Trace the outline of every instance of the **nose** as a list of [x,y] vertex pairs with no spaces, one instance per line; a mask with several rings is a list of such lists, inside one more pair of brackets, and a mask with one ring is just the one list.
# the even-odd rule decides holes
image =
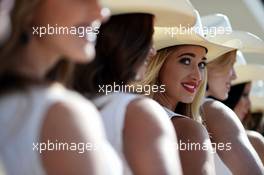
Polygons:
[[100,19],[103,23],[107,21],[110,17],[111,16],[111,12],[110,9],[109,9],[105,7],[101,9],[100,12]]
[[234,67],[232,67],[231,72],[231,80],[233,80],[237,79],[237,75],[235,70]]
[[191,78],[196,81],[201,81],[202,79],[202,73],[199,67],[200,66],[196,66],[192,68]]
[[251,102],[249,96],[247,99],[247,105],[249,111],[251,107]]
[[94,1],[93,5],[91,5],[91,1],[89,5],[93,7],[92,10],[91,10],[86,14],[89,15],[90,19],[93,21],[92,24],[93,25],[96,27],[97,27],[96,25],[106,22],[110,17],[111,16],[111,12],[110,9],[109,9],[105,7],[102,8],[100,4],[96,1]]

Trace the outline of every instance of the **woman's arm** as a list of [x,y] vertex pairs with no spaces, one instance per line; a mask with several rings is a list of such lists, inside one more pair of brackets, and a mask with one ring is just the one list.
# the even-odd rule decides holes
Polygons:
[[250,143],[248,139],[244,128],[240,121],[234,112],[229,108],[222,103],[215,100],[211,100],[204,103],[203,106],[204,119],[205,119],[208,130],[212,137],[212,141],[216,144],[229,145],[230,149],[229,148],[222,150],[217,149],[218,154],[224,162],[229,168],[233,174],[246,175],[250,174],[259,175],[264,174],[263,167],[261,161],[256,152]]
[[175,117],[171,119],[178,136],[178,146],[180,150],[180,156],[183,169],[183,174],[186,175],[214,175],[215,173],[213,153],[209,136],[207,131],[203,125],[191,119],[181,118]]
[[51,175],[63,174],[94,175],[99,175],[112,174],[110,175],[122,174],[122,170],[120,162],[118,158],[106,140],[101,122],[97,111],[90,103],[80,104],[76,104],[73,102],[68,104],[64,103],[58,103],[51,106],[48,111],[45,118],[41,133],[40,143],[45,143],[49,142],[53,143],[75,145],[77,145],[72,149],[64,147],[65,150],[61,147],[54,150],[47,150],[42,153],[41,156],[45,171]]
[[182,173],[179,158],[178,150],[175,149],[175,145],[177,142],[176,136],[171,123],[168,117],[162,107],[154,101],[150,99],[146,98],[141,98],[133,101],[129,104],[126,113],[125,125],[123,133],[124,145],[124,152],[129,165],[133,173],[139,175],[181,175]]

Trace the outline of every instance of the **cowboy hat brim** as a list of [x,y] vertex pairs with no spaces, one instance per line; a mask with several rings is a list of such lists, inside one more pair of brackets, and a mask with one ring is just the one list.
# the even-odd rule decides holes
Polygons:
[[260,80],[264,80],[264,67],[263,65],[251,64],[247,64],[243,65],[235,65],[234,67],[237,75],[237,79],[233,81],[232,80],[232,85],[254,81]]
[[239,50],[243,52],[244,53],[257,53],[264,54],[264,42],[260,38],[253,34],[248,32],[242,31],[233,31],[233,32],[226,34],[220,34],[215,36],[207,37],[208,40],[217,44],[221,44],[221,45]]
[[207,49],[207,51],[208,51],[206,55],[207,61],[211,61],[227,52],[231,51],[234,49],[227,47],[223,46],[207,41],[206,39],[199,35],[194,32],[186,33],[181,34],[179,33],[175,35],[170,32],[172,28],[156,27],[155,26],[154,39],[154,45],[155,49],[160,50],[164,48],[166,48],[179,45],[194,45],[201,46]]

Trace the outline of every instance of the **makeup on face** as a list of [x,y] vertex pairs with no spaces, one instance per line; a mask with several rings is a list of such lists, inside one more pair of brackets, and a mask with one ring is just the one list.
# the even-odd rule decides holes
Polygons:
[[206,51],[203,47],[197,46],[180,46],[168,55],[161,69],[160,74],[160,79],[162,84],[165,84],[166,88],[166,95],[174,99],[170,100],[184,103],[191,103],[199,89],[205,77],[206,59],[205,57]]

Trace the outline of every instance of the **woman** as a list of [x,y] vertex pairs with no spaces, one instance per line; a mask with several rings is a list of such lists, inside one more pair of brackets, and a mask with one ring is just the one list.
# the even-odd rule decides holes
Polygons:
[[[248,139],[245,131],[241,123],[233,112],[227,106],[216,100],[208,98],[205,101],[203,105],[203,117],[208,128],[208,132],[212,134],[212,142],[216,144],[230,144],[232,149],[228,150],[224,149],[222,150],[217,149],[217,153],[232,172],[234,174],[263,174],[263,168],[260,160]],[[234,49],[232,51],[227,53],[208,63],[208,85],[206,93],[207,97],[211,96],[217,99],[223,100],[227,98],[231,85],[232,80],[236,79],[236,74],[233,67],[236,60],[236,49],[244,48],[244,50],[254,52],[262,50],[263,43],[259,38],[244,32],[238,32],[232,31],[231,34],[220,34],[215,36],[209,40],[219,44],[222,44]],[[216,14],[218,15],[210,15],[202,18],[203,23],[207,28],[213,27],[215,28],[222,27],[231,29],[230,23],[225,15]],[[244,45],[242,47],[231,41],[235,41],[238,40]],[[223,129],[223,127],[227,128],[229,129]]]
[[[179,145],[182,143],[188,143],[201,145],[207,145],[207,149],[201,149],[180,150],[180,156],[184,174],[215,174],[213,157],[211,144],[208,133],[202,123],[199,110],[205,89],[206,79],[206,57],[210,60],[215,56],[229,51],[229,49],[209,42],[203,38],[203,33],[196,33],[195,30],[191,33],[179,34],[173,37],[167,32],[169,28],[156,28],[154,38],[155,47],[158,49],[157,55],[151,59],[147,67],[145,77],[140,84],[147,85],[165,85],[165,92],[153,92],[150,96],[165,108],[170,118],[178,135]],[[202,29],[198,12],[197,13],[197,22],[194,28],[197,31],[203,31],[198,29]]]
[[[163,20],[167,20],[169,16],[180,15],[183,19],[187,15],[183,13],[178,14],[180,9],[185,9],[181,4],[189,3],[186,1],[176,1],[174,5],[172,1],[155,1],[141,0],[134,3],[121,3],[114,8],[114,5],[110,6],[113,14],[118,14],[111,17],[109,21],[101,26],[96,47],[96,59],[91,64],[83,66],[81,65],[76,68],[74,80],[74,88],[81,93],[91,97],[100,110],[106,129],[108,138],[110,142],[122,158],[125,169],[124,174],[153,175],[166,174],[181,174],[181,169],[178,156],[178,152],[173,148],[176,141],[176,137],[171,123],[167,120],[166,115],[162,108],[152,100],[132,93],[133,89],[127,88],[135,79],[140,78],[141,73],[144,68],[144,64],[155,52],[152,46],[152,38],[154,22],[154,17],[157,25],[165,24]],[[174,21],[174,23],[167,23],[171,25],[179,25],[181,21]],[[155,9],[160,4],[164,5],[157,12]],[[172,7],[180,8],[173,11],[168,11]],[[190,13],[188,8],[186,12]],[[168,13],[165,17],[164,13]]]
[[[251,82],[246,82],[248,83],[243,83],[232,86],[229,93],[228,97],[225,101],[221,101],[227,106],[234,111],[241,121],[243,121],[244,120],[246,115],[250,112],[250,102],[249,95],[251,87]],[[247,130],[247,135],[252,145],[255,149],[261,159],[263,164],[264,164],[264,139],[262,135],[257,132],[253,131]]]
[[[232,85],[228,94],[228,98],[222,102],[235,112],[240,121],[243,121],[250,111],[251,102],[250,101],[249,94],[251,90],[251,81],[263,79],[260,77],[264,74],[264,70],[263,66],[250,64],[246,64],[245,58],[241,52],[238,52],[237,58],[237,62],[235,66],[238,77],[235,82],[231,83],[234,85]],[[257,132],[253,131],[247,130],[247,135],[252,145],[255,149],[261,159],[263,164],[264,164],[264,139],[262,135]]]
[[[11,18],[12,29],[9,36],[3,42],[0,47],[0,85],[0,159],[7,174],[24,174],[22,175],[38,174],[121,174],[121,166],[118,158],[107,142],[105,138],[102,126],[98,113],[93,105],[75,93],[67,90],[60,84],[47,81],[45,77],[48,71],[63,57],[72,62],[88,62],[94,58],[90,53],[85,51],[85,48],[92,50],[94,46],[93,42],[80,37],[76,35],[66,35],[61,34],[46,36],[42,38],[34,34],[32,29],[38,27],[55,26],[72,27],[83,26],[88,27],[96,20],[101,21],[105,18],[101,14],[101,9],[97,2],[93,0],[78,1],[28,0],[16,0],[10,14]],[[5,0],[0,3],[6,4]]]

